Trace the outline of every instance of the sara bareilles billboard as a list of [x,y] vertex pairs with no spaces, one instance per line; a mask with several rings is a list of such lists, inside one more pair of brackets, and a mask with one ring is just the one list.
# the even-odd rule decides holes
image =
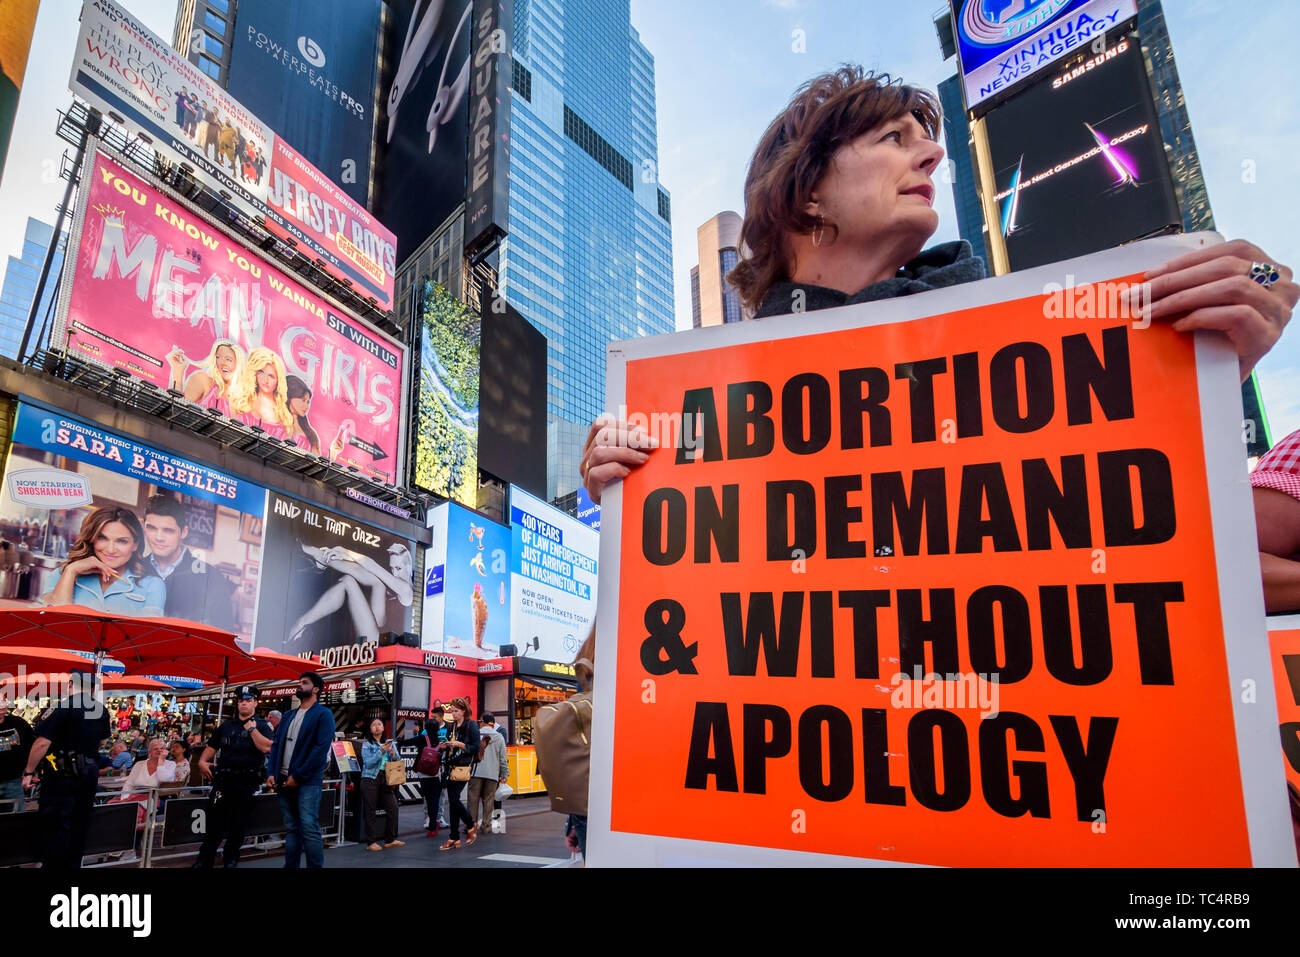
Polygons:
[[128,373],[163,389],[177,389],[192,401],[343,466],[354,466],[364,475],[387,484],[400,482],[406,348],[346,315],[232,239],[170,195],[102,153],[91,150],[84,168],[74,233],[78,239],[69,277],[61,291],[59,317],[52,342],[78,357]]
[[1136,15],[1136,0],[953,0],[953,19],[968,108],[974,109],[983,100],[1007,91],[1050,64],[1098,38]]

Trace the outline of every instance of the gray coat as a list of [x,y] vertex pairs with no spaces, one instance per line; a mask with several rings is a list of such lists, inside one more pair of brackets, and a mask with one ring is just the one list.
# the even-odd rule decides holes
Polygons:
[[484,750],[483,757],[477,764],[472,773],[473,777],[483,778],[498,781],[508,776],[508,765],[506,747],[503,739],[498,732],[481,729],[481,733],[488,742]]

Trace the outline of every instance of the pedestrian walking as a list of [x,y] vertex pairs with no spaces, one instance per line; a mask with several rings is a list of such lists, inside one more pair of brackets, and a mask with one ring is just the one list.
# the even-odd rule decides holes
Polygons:
[[[441,828],[448,826],[447,809],[447,795],[439,775],[426,775],[421,778],[422,795],[426,808],[426,838],[435,838]],[[433,709],[433,717],[428,724],[420,724],[414,736],[397,742],[399,748],[413,747],[417,749],[417,754],[427,746],[437,747],[446,740],[445,711],[440,705]]]
[[468,787],[468,808],[479,834],[491,834],[491,823],[495,805],[495,796],[498,784],[505,783],[509,775],[504,739],[494,728],[493,714],[485,713],[480,717],[480,743],[476,763],[472,771]]
[[221,724],[214,732],[200,756],[198,767],[203,780],[211,780],[205,837],[194,868],[213,868],[217,850],[224,840],[223,867],[237,867],[253,799],[262,781],[267,755],[272,748],[274,733],[269,722],[256,716],[256,708],[260,693],[255,686],[245,685],[238,688],[236,694],[236,714]]
[[323,777],[329,761],[335,726],[332,712],[318,701],[325,684],[319,674],[310,671],[302,673],[296,694],[300,704],[290,717],[281,723],[270,751],[267,785],[276,789],[285,828],[285,868],[298,868],[305,853],[308,868],[321,868],[324,863],[324,849],[319,817]]
[[[399,809],[393,788],[387,782],[385,765],[390,761],[401,760],[394,741],[383,741],[384,722],[377,717],[369,725],[366,737],[362,740],[362,770],[361,787],[364,804],[364,816],[366,828],[367,851],[380,851],[387,848],[404,846],[404,842],[397,839]],[[385,836],[382,846],[378,841],[376,827],[376,812],[381,806],[386,813]]]
[[33,730],[27,722],[15,713],[11,712],[9,698],[5,692],[0,691],[0,813],[22,811],[25,805],[22,781],[23,772],[35,737]]
[[444,851],[461,847],[459,828],[462,820],[467,828],[465,846],[473,845],[478,835],[478,829],[461,799],[477,760],[480,734],[477,723],[470,718],[470,707],[465,698],[457,697],[450,702],[448,708],[452,720],[447,732],[447,740],[440,746],[443,750],[443,786],[447,789],[450,807],[449,820],[449,839],[438,848]]

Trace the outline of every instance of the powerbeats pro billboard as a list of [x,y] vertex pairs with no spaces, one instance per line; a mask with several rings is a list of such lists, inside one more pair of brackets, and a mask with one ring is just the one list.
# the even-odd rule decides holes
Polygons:
[[599,533],[516,486],[510,486],[509,506],[511,521],[511,634],[520,655],[556,662],[571,662],[587,637],[596,613]]
[[392,309],[396,250],[395,236],[319,170],[278,137],[265,122],[172,47],[111,0],[85,0],[69,84],[70,91],[104,113],[119,116],[130,137],[140,135],[167,160],[190,166],[196,179],[216,192],[225,192],[250,217],[265,217],[267,229],[283,238],[291,238],[324,261],[325,272],[352,283],[361,296],[373,296],[379,309]]
[[973,109],[985,99],[1008,90],[1060,58],[1101,37],[1137,14],[1136,0],[953,0],[953,19],[968,108]]
[[181,390],[188,399],[343,466],[354,466],[369,478],[390,484],[399,481],[406,348],[340,312],[171,197],[107,156],[91,150],[85,166],[74,234],[79,240],[61,296],[59,318],[52,342],[81,358],[127,372],[162,389]]
[[988,112],[986,125],[999,217],[995,227],[1002,230],[1012,270],[1073,258],[1136,239],[1182,222],[1136,33],[1117,36],[1103,53],[1072,59],[1055,74]]
[[[197,621],[236,632],[245,648],[252,643],[261,579],[265,489],[239,478],[103,430],[85,421],[19,402],[0,497],[0,537],[30,552],[32,572],[17,598],[31,601],[70,602],[137,616],[161,615]],[[93,568],[69,569],[65,563],[99,559],[115,576],[105,588]]]
[[511,530],[451,501],[431,511],[429,521],[433,541],[426,552],[424,605],[422,611],[422,648],[473,658],[497,658],[500,647],[511,641],[510,563]]
[[378,43],[382,5],[380,0],[335,0],[331,2],[287,3],[282,0],[240,0],[236,8],[227,90],[290,142],[317,168],[327,173],[353,200],[364,206],[369,198],[370,148],[373,135]]

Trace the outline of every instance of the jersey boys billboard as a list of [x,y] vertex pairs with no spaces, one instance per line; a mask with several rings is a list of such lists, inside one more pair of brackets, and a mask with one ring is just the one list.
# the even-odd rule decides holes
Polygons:
[[352,465],[376,481],[397,482],[403,429],[401,396],[406,365],[406,348],[352,320],[144,180],[102,154],[90,154],[85,171],[76,233],[81,238],[61,300],[60,318],[53,341],[79,357],[128,372],[163,389],[181,390],[188,399],[344,466]]
[[196,178],[215,191],[225,191],[251,217],[265,217],[268,229],[282,237],[292,237],[325,261],[327,272],[353,283],[363,296],[373,296],[380,309],[392,309],[396,246],[394,235],[320,171],[278,138],[261,119],[123,9],[108,0],[87,0],[82,10],[80,30],[69,83],[70,90],[101,111],[120,116],[130,135],[144,134],[152,147],[168,159],[192,166]]

